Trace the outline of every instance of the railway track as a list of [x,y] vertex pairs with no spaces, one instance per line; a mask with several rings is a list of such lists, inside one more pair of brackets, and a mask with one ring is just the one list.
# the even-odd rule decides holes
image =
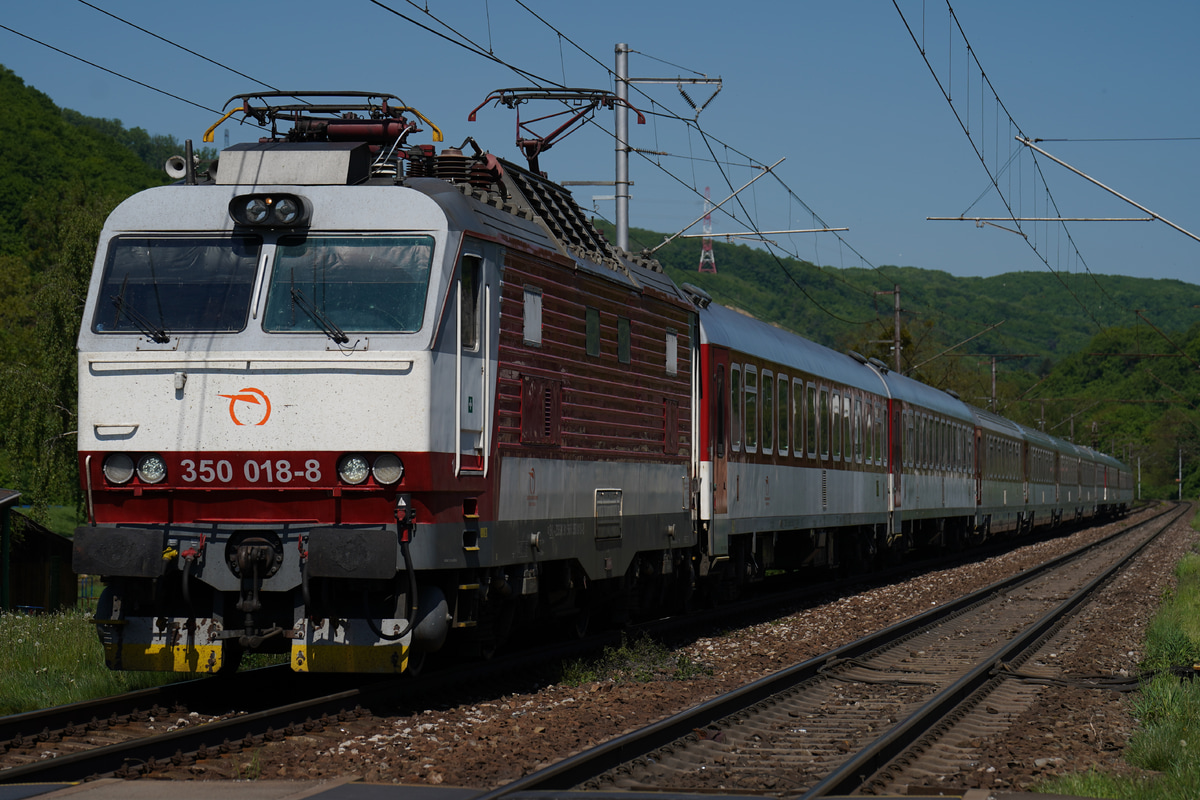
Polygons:
[[972,725],[972,735],[979,735],[980,716],[997,716],[1007,701],[994,693],[1010,690],[1002,672],[1035,658],[1036,648],[1103,584],[1183,512],[1178,510],[1162,515],[804,663],[562,761],[482,796],[481,800],[497,800],[535,791],[714,791],[779,793],[802,798],[847,794],[868,786],[874,790],[904,784],[910,765],[918,785],[930,772],[920,755],[939,740],[949,740],[953,724]]
[[192,758],[209,747],[230,749],[234,742],[274,739],[276,726],[283,731],[307,724],[310,728],[328,721],[328,715],[346,714],[345,703],[364,691],[364,681],[352,677],[340,693],[328,694],[328,679],[310,680],[282,666],[265,668],[233,676],[205,678],[96,700],[0,718],[0,783],[83,780],[104,775],[127,776],[152,770],[156,761]]
[[[103,776],[137,776],[180,767],[219,753],[229,753],[355,721],[356,726],[369,722],[370,709],[385,711],[461,701],[464,686],[494,685],[497,695],[520,690],[532,674],[553,672],[552,666],[617,643],[620,633],[609,632],[579,641],[559,643],[500,658],[486,664],[474,663],[407,680],[380,680],[379,676],[300,676],[283,667],[192,681],[95,701],[0,718],[0,783],[85,780]],[[684,637],[702,630],[776,617],[782,608],[855,587],[886,583],[920,571],[941,568],[952,560],[943,557],[874,574],[869,582],[861,579],[836,581],[798,591],[755,598],[679,620],[659,620],[636,628],[661,638]],[[973,558],[985,558],[992,550],[985,547],[971,553]]]

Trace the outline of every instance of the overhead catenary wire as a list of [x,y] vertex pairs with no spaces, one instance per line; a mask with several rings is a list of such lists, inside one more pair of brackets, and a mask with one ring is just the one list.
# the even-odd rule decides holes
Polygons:
[[[919,41],[897,0],[893,0],[893,4],[912,40],[917,46],[923,60],[980,162],[1013,220],[1025,216],[1021,208],[1014,210],[1010,199],[1000,187],[998,175],[989,168],[985,154],[972,135],[969,120],[965,120],[954,100],[951,88],[953,84],[953,62],[951,58],[947,83],[943,83],[926,50],[924,36]],[[947,38],[952,38],[955,28],[966,46],[968,58],[968,85],[970,77],[970,62],[973,61],[979,72],[981,87],[986,85],[995,101],[996,108],[1002,110],[1011,130],[1014,126],[1020,135],[1024,135],[998,94],[975,54],[952,7],[947,3],[949,33]],[[1034,252],[1092,321],[1099,331],[1105,327],[1096,317],[1092,310],[1067,283],[1058,270],[1054,269],[1045,255],[1037,249],[1036,243],[1022,231],[1022,236]],[[1067,230],[1067,235],[1077,259],[1081,262],[1099,290],[1108,296],[1107,292],[1095,279]],[[1047,191],[1047,204],[1053,204],[1057,213],[1057,205],[1049,195],[1049,190],[1036,157],[1033,158],[1034,167]],[[1018,191],[1018,197],[1023,201],[1023,191]],[[980,125],[981,129],[986,130],[986,125]],[[1018,230],[1022,227],[1016,222]]]
[[[421,9],[411,0],[405,0],[409,4],[421,10],[438,24],[456,35],[457,39],[439,32],[378,0],[370,0],[370,2],[456,45],[504,66],[525,77],[554,86],[559,86],[557,82],[541,77],[530,71],[516,67],[495,54],[486,52],[478,45],[447,23],[439,19],[426,9]],[[779,259],[778,255],[767,245],[767,250],[788,279],[820,310],[833,318],[848,324],[859,325],[865,324],[874,320],[850,320],[833,313],[811,295],[806,288],[795,279]],[[612,78],[616,74],[606,65],[549,22],[532,10],[520,0],[514,0],[523,8],[554,32],[604,69]],[[718,161],[709,141],[711,138],[693,121],[672,112],[664,115],[684,123],[700,133],[714,163]],[[642,153],[637,153],[647,161],[684,186],[688,185]],[[727,184],[732,188],[732,183],[718,163],[718,168]],[[739,206],[748,219],[753,218],[739,200]],[[749,163],[755,161],[731,146],[730,149],[747,158]],[[699,196],[698,188],[689,185],[688,189]],[[649,97],[645,93],[635,88],[643,97]],[[588,124],[597,124],[592,120],[588,120]],[[865,294],[865,290],[855,289]]]
[[200,53],[183,46],[177,42],[155,33],[122,17],[97,6],[87,0],[76,0],[80,3],[156,39],[239,76],[277,91],[281,91],[279,88],[259,79],[237,70]]
[[0,28],[20,37],[104,72],[142,87],[202,110],[219,116],[222,112],[118,72],[54,46],[28,35],[0,23]]

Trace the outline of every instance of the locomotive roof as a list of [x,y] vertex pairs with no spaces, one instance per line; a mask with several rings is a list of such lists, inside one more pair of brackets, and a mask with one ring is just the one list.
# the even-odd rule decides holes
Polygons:
[[[534,247],[555,250],[573,261],[578,268],[600,274],[639,291],[647,287],[682,301],[687,301],[656,260],[620,250],[605,239],[575,201],[569,190],[512,162],[480,152],[471,157],[452,147],[438,156],[427,154],[409,157],[422,163],[403,178],[393,163],[372,162],[366,142],[272,141],[232,146],[223,151],[214,176],[217,185],[269,184],[310,186],[325,185],[399,184],[436,199],[463,229],[482,229],[487,234],[514,238]],[[454,194],[468,199],[465,206],[454,200]],[[469,207],[470,218],[463,213]]]
[[229,111],[205,133],[205,141],[211,141],[214,128],[239,111],[271,132],[256,144],[239,144],[224,150],[208,177],[219,184],[335,185],[400,184],[436,198],[450,213],[455,205],[443,190],[450,185],[474,201],[475,219],[457,218],[463,230],[481,227],[499,236],[514,237],[531,245],[552,249],[573,260],[577,268],[596,272],[640,290],[648,288],[683,302],[688,302],[655,259],[622,251],[607,241],[577,204],[570,191],[535,171],[484,152],[470,136],[461,145],[436,152],[433,145],[408,145],[408,135],[422,131],[409,116],[428,125],[434,142],[443,142],[442,131],[417,110],[390,93],[359,91],[271,91],[236,95],[224,105]]

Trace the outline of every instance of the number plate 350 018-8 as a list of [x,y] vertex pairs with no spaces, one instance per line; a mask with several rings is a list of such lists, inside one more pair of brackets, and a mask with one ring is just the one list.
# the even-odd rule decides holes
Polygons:
[[181,458],[173,476],[169,475],[168,480],[179,485],[212,486],[320,486],[327,477],[334,478],[332,465],[323,465],[319,459],[302,455],[281,458],[278,454],[231,454],[227,457],[206,458],[202,456]]

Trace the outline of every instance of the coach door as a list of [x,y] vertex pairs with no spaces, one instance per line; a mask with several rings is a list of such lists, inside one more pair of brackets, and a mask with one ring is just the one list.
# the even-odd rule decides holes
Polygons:
[[492,345],[488,336],[491,326],[486,324],[491,305],[491,289],[485,273],[483,256],[479,253],[468,251],[462,258],[455,292],[458,315],[457,359],[458,365],[455,390],[459,432],[459,446],[456,453],[455,475],[486,473],[490,444],[488,440],[489,398],[489,355]]
[[729,449],[729,400],[728,377],[728,351],[713,347],[710,351],[712,355],[712,388],[709,399],[710,418],[709,433],[710,438],[709,447],[711,455],[713,471],[713,515],[728,514],[727,493],[727,461]]
[[892,422],[889,433],[890,441],[891,474],[892,478],[891,493],[892,507],[888,510],[893,510],[902,506],[902,480],[904,459],[903,444],[906,433],[903,423],[903,415],[900,400],[890,400]]

